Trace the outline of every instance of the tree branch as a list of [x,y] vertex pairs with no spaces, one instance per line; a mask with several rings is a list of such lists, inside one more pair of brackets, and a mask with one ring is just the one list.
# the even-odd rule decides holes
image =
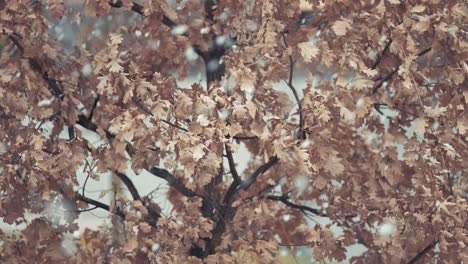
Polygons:
[[202,196],[195,192],[187,188],[183,183],[167,170],[155,167],[153,167],[148,171],[154,175],[167,181],[169,185],[173,187],[178,191],[184,195],[188,197],[202,197]]
[[236,182],[239,184],[241,181],[241,179],[237,171],[233,156],[231,151],[228,145],[226,144],[225,143],[226,154],[228,161],[229,166],[231,174],[232,174],[234,182]]
[[413,264],[417,262],[420,259],[429,251],[436,246],[436,245],[439,241],[438,240],[434,240],[415,256],[407,263],[409,264]]
[[[143,16],[144,16],[144,13],[143,6],[135,2],[131,2],[133,3],[131,10]],[[177,24],[171,19],[168,16],[164,15],[163,16],[162,23],[170,28],[172,28],[176,26]],[[114,7],[115,8],[119,8],[123,7],[123,2],[120,0],[109,0],[108,2],[110,6]]]
[[105,210],[115,214],[123,219],[125,219],[125,214],[122,212],[121,211],[111,212],[110,209],[109,205],[105,204],[93,199],[86,197],[83,195],[79,193],[76,193],[76,198],[79,200]]
[[384,83],[390,79],[394,74],[398,72],[400,66],[397,67],[391,72],[386,76],[377,84],[376,84],[372,90],[372,92],[374,95],[383,84]]
[[124,184],[125,184],[132,196],[133,200],[137,200],[142,202],[142,203],[148,211],[148,217],[147,219],[148,223],[154,227],[156,227],[157,220],[161,217],[161,216],[160,212],[147,205],[147,203],[143,200],[141,198],[138,191],[133,183],[130,178],[126,175],[122,173],[115,171],[114,172]]
[[132,196],[133,200],[141,200],[141,198],[138,192],[138,191],[131,180],[128,176],[122,173],[115,171],[114,172],[117,176],[125,185],[128,189]]
[[299,209],[301,212],[306,213],[304,212],[309,212],[316,215],[324,217],[328,215],[321,213],[319,209],[308,207],[309,206],[300,205],[293,203],[289,200],[289,198],[287,194],[279,196],[271,195],[270,195],[266,197],[267,199],[275,201],[279,201],[286,205],[287,206],[295,209]]
[[[398,72],[399,68],[402,64],[401,64],[397,67],[380,81],[380,82],[375,85],[372,90],[372,92],[374,95],[383,84],[385,82],[389,80],[394,74]],[[430,47],[429,47],[418,53],[415,59],[419,58],[427,53],[433,49]]]
[[380,63],[383,57],[388,50],[393,40],[390,37],[389,41],[388,41],[380,55],[379,55],[377,59],[371,67],[371,69],[376,69],[376,68]]
[[[300,135],[301,139],[305,139],[306,135],[303,127],[304,125],[303,116],[303,112],[300,100],[296,89],[293,84],[294,66],[294,62],[292,56],[293,55],[289,55],[289,78],[287,82],[285,80],[285,82],[290,89],[292,91],[298,106],[299,117],[299,121]],[[287,48],[289,47],[287,43],[285,34],[283,33],[282,35],[285,46]]]
[[245,190],[246,190],[255,182],[258,177],[259,176],[265,172],[271,167],[276,164],[279,160],[276,156],[271,156],[273,157],[270,157],[269,161],[258,168],[244,181],[242,183],[240,187]]

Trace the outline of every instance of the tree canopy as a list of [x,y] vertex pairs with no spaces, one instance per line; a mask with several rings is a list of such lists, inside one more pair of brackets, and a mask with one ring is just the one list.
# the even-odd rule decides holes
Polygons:
[[[316,261],[344,261],[351,245],[360,244],[366,248],[365,252],[348,260],[354,263],[460,263],[468,261],[467,152],[468,53],[467,44],[468,5],[465,1],[445,0],[362,0],[310,1],[270,0],[232,1],[99,0],[73,1],[55,0],[39,1],[0,1],[1,58],[0,71],[0,218],[6,223],[25,227],[15,235],[0,230],[0,259],[12,264],[29,260],[113,263],[220,263],[274,263],[279,261],[279,248],[306,248]],[[166,182],[172,210],[165,214],[156,200],[140,194],[128,172],[139,174],[144,171]],[[109,173],[128,190],[129,195],[118,194],[110,201],[92,198],[85,192],[88,179],[98,180],[102,173]],[[79,226],[78,215],[93,209],[111,212],[112,224],[69,237]],[[75,28],[74,42],[67,44],[54,28],[57,22],[69,20]],[[67,208],[60,221],[53,221],[43,213],[58,199]],[[240,172],[238,155],[250,154],[246,170]],[[85,133],[96,133],[105,143],[97,145],[87,140]],[[193,71],[204,71],[206,82],[191,81]],[[313,222],[316,217],[327,217],[331,224],[320,225]],[[77,180],[78,169],[88,175],[83,185]],[[26,212],[40,215],[29,222],[25,218]],[[340,235],[332,231],[332,225],[342,228]],[[187,87],[181,87],[184,80],[192,83]],[[69,251],[63,241],[73,245]]]

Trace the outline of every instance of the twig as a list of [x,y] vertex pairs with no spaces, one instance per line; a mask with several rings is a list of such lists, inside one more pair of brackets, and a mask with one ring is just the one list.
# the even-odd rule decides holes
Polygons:
[[375,94],[381,86],[391,78],[394,74],[398,72],[400,66],[397,67],[391,72],[386,76],[376,85],[374,87],[371,92]]
[[[300,134],[302,139],[305,139],[306,135],[303,127],[304,125],[303,116],[303,112],[299,96],[298,95],[297,90],[294,86],[293,83],[294,67],[294,63],[293,59],[291,55],[288,56],[289,60],[289,78],[287,82],[285,80],[285,82],[290,89],[292,91],[296,101],[297,105],[298,105],[299,119]],[[282,35],[285,46],[287,48],[289,47],[286,40],[285,34],[283,33]]]

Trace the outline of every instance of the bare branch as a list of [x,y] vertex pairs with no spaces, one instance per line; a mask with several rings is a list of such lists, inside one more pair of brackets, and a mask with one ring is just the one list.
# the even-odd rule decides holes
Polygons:
[[148,171],[154,175],[167,181],[169,185],[173,187],[178,191],[184,195],[188,197],[202,197],[202,196],[195,192],[187,188],[183,183],[167,170],[155,167],[153,167]]
[[154,207],[147,206],[147,203],[143,200],[141,198],[138,191],[133,183],[130,178],[126,175],[122,173],[115,171],[114,172],[124,184],[125,184],[132,196],[133,200],[137,200],[142,202],[142,203],[148,211],[148,215],[147,220],[149,224],[155,227],[156,227],[157,220],[161,217],[161,213],[153,208]]
[[394,74],[398,72],[400,66],[398,66],[391,72],[386,76],[378,83],[376,84],[372,90],[372,94],[373,93],[375,94],[381,86],[391,78]]
[[[384,83],[393,77],[394,74],[398,72],[399,69],[402,64],[400,64],[400,65],[387,75],[379,82],[373,87],[372,92],[374,95],[383,84]],[[415,59],[415,60],[423,56],[427,53],[433,49],[430,47],[429,47],[418,53]]]
[[0,119],[12,119],[16,117],[14,115],[6,114],[0,114]]
[[438,240],[434,240],[415,256],[407,263],[409,264],[413,264],[417,262],[420,259],[429,251],[436,246],[436,245],[439,241]]
[[393,40],[390,37],[390,40],[388,41],[380,55],[379,55],[377,59],[371,67],[371,69],[376,69],[376,68],[380,63],[383,57],[388,50]]
[[271,156],[273,157],[270,157],[269,161],[258,168],[244,181],[242,183],[240,187],[245,190],[246,190],[255,182],[258,177],[259,176],[265,172],[271,167],[276,164],[279,160],[276,156]]
[[109,205],[103,203],[93,199],[86,197],[83,195],[79,193],[76,193],[76,198],[79,200],[105,210],[115,214],[123,219],[125,219],[125,214],[122,212],[121,211],[111,212],[110,209]]
[[138,192],[138,191],[131,180],[128,176],[122,173],[115,171],[114,172],[117,176],[125,185],[128,189],[132,196],[133,200],[141,200],[141,198]]
[[[297,90],[294,86],[293,84],[294,66],[294,62],[292,56],[293,55],[289,55],[289,78],[287,82],[285,80],[285,82],[293,93],[294,97],[298,106],[299,118],[300,137],[305,140],[306,135],[303,127],[304,125],[303,116],[303,112],[299,96],[298,95]],[[289,47],[287,43],[285,34],[283,33],[282,35],[284,43],[287,49]]]
[[287,206],[295,209],[299,209],[302,213],[308,212],[319,216],[323,216],[324,217],[328,215],[321,213],[319,209],[314,208],[302,205],[299,205],[291,202],[289,199],[288,195],[287,194],[285,195],[278,196],[272,195],[265,197],[270,200],[276,201],[280,201],[281,202]]
[[231,174],[232,174],[234,182],[236,182],[239,184],[241,181],[241,179],[237,171],[233,156],[231,151],[228,145],[227,144],[225,145],[227,160],[228,158],[228,162]]

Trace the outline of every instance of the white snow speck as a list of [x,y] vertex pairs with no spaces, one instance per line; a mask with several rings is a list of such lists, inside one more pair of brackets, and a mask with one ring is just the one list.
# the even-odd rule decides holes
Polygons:
[[172,34],[178,35],[182,35],[187,32],[188,27],[185,25],[178,25],[172,29]]
[[185,56],[188,61],[194,61],[199,57],[198,55],[192,47],[188,47],[190,48],[187,48],[185,52]]
[[211,72],[217,70],[220,64],[220,61],[216,59],[214,59],[209,61],[207,66],[207,70]]
[[223,35],[219,36],[217,36],[215,40],[216,45],[221,46],[223,46],[226,41],[226,37]]
[[207,27],[200,29],[200,33],[203,34],[207,34],[209,32],[209,28]]
[[86,63],[82,68],[81,71],[84,76],[89,76],[92,72],[92,67],[90,63]]
[[388,221],[384,222],[378,227],[378,234],[381,236],[388,236],[392,235],[395,231],[396,230],[396,226],[395,223]]

